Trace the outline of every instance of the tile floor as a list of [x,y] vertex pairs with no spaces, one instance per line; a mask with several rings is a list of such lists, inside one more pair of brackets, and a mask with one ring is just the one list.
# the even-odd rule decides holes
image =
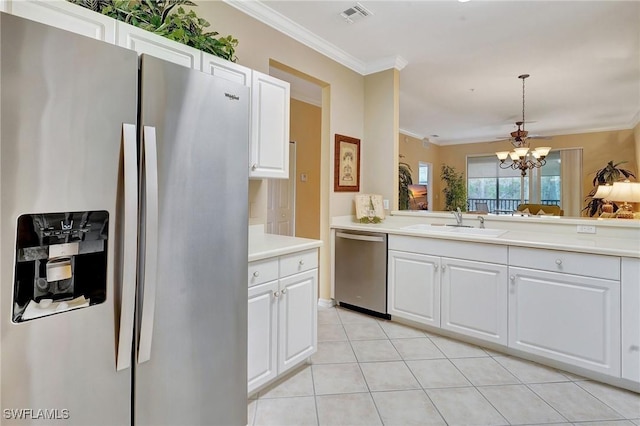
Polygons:
[[640,395],[592,381],[571,374],[395,323],[378,319],[340,308],[320,308],[318,312],[318,351],[311,359],[311,364],[303,366],[285,379],[251,397],[248,406],[249,425],[301,426],[306,425],[399,425],[449,425],[570,424],[630,426],[640,425]]

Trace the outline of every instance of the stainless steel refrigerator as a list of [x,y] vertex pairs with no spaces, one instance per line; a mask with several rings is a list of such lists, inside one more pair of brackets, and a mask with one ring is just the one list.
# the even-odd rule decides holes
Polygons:
[[195,71],[132,51],[5,14],[0,14],[0,389],[1,424],[138,425],[246,425],[247,233],[249,98],[248,88]]

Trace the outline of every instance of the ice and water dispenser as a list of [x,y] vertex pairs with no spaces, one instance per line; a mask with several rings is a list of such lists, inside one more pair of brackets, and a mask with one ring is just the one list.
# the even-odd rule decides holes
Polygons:
[[14,322],[21,322],[62,312],[102,303],[106,298],[107,276],[107,251],[109,214],[105,211],[26,214],[18,217],[17,232],[15,274],[12,318]]

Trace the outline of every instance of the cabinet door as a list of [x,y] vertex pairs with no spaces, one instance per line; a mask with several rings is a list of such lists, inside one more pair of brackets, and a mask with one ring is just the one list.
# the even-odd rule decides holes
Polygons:
[[253,70],[252,77],[252,105],[251,152],[249,178],[289,178],[289,145],[290,87],[289,83]]
[[312,270],[280,279],[279,318],[279,331],[278,374],[281,374],[299,363],[317,351],[317,269]]
[[116,20],[67,1],[63,0],[36,1],[32,0],[12,0],[4,2],[4,11],[25,18],[68,31],[114,44],[115,42]]
[[640,259],[634,258],[622,258],[622,273],[621,290],[622,312],[622,377],[636,382],[640,382],[640,285],[637,278],[640,277]]
[[440,327],[440,275],[438,270],[440,263],[440,257],[389,250],[388,255],[388,311],[390,315],[414,321],[420,323]]
[[523,268],[509,267],[509,346],[520,350],[610,375],[620,377],[620,282]]
[[507,326],[508,322],[507,305],[507,267],[503,265],[446,258],[442,258],[442,313],[441,327],[462,334],[505,345],[507,344]]
[[135,51],[139,54],[147,54],[176,64],[195,69],[200,70],[201,64],[201,51],[134,26],[118,21],[117,24],[117,44]]
[[252,70],[248,68],[227,60],[218,57],[208,53],[202,52],[202,63],[201,70],[212,75],[250,87],[251,85],[251,74]]
[[278,280],[249,288],[248,293],[248,358],[247,362],[248,380],[248,389],[249,393],[271,380],[277,376],[277,335],[278,329],[277,325],[278,287]]

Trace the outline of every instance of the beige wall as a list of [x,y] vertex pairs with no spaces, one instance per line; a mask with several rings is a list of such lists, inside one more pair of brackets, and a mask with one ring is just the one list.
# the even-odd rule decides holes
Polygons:
[[[630,170],[638,177],[637,154],[637,136],[634,138],[634,130],[626,130],[555,136],[549,141],[544,140],[532,142],[532,147],[547,145],[551,146],[555,149],[578,148],[583,148],[583,184],[581,190],[583,199],[591,189],[595,171],[605,166],[608,161],[612,160],[615,162],[628,161],[623,167]],[[512,148],[511,144],[506,141],[439,146],[439,165],[434,168],[434,180],[439,180],[439,172],[440,164],[447,164],[466,174],[466,155],[493,154],[498,151],[506,151]],[[445,206],[441,196],[438,204],[434,201],[436,209],[441,210]],[[635,131],[636,135],[640,132],[637,125]]]
[[[635,150],[636,171],[640,174],[640,123],[638,123],[634,128]],[[640,180],[640,176],[636,173],[636,177],[639,182]]]
[[[320,297],[324,299],[330,298],[330,249],[329,245],[330,229],[330,217],[352,213],[353,198],[332,192],[333,155],[333,135],[337,133],[363,139],[364,133],[364,77],[264,24],[242,13],[222,1],[198,1],[197,14],[211,23],[212,27],[222,35],[231,34],[240,41],[237,50],[238,64],[269,74],[269,63],[277,62],[326,83],[323,88],[321,152],[320,201],[320,238],[324,242],[320,256]],[[249,185],[250,224],[266,224],[267,196],[267,184],[262,181],[251,181]],[[386,167],[391,168],[394,164],[390,162]]]
[[[320,239],[320,184],[321,172],[320,167],[321,145],[321,108],[295,99],[291,99],[290,112],[291,116],[290,127],[290,139],[296,143],[296,201],[295,235],[299,237]],[[307,176],[306,181],[301,181],[301,173]]]

